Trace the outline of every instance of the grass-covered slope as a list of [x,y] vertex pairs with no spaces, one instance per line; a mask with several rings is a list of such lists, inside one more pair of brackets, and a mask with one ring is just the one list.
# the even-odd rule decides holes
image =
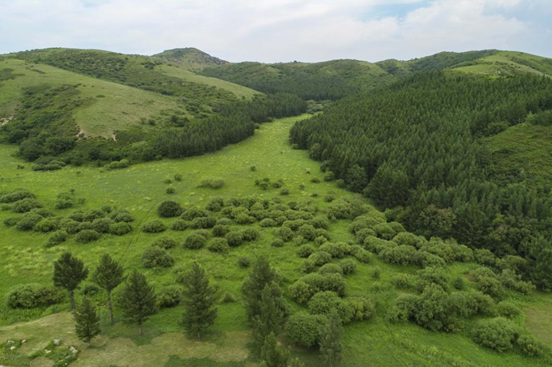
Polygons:
[[373,89],[392,83],[396,78],[385,71],[376,64],[354,60],[336,60],[320,63],[295,63],[266,64],[247,62],[243,63],[229,64],[206,68],[202,71],[203,75],[214,77],[226,80],[267,93],[274,93],[281,92],[298,94],[305,99],[324,100],[328,99],[335,100],[354,93]]
[[[518,346],[506,353],[493,352],[470,341],[471,331],[480,319],[489,319],[491,315],[462,319],[462,328],[453,333],[436,332],[420,327],[413,321],[391,321],[396,300],[402,297],[418,297],[419,264],[391,264],[384,247],[395,247],[394,242],[383,239],[392,235],[384,224],[378,227],[379,239],[357,242],[368,233],[361,217],[356,223],[356,237],[351,231],[351,217],[343,200],[365,205],[365,201],[325,180],[315,161],[310,160],[306,152],[292,149],[287,140],[287,133],[298,117],[265,124],[253,138],[215,153],[180,161],[167,160],[136,165],[124,170],[108,171],[92,167],[68,168],[60,171],[39,173],[17,167],[24,163],[11,156],[14,147],[0,145],[2,191],[24,188],[35,194],[38,201],[57,218],[66,218],[79,210],[98,216],[108,205],[113,211],[126,209],[134,219],[131,232],[123,235],[102,234],[98,240],[87,243],[77,241],[79,234],[71,234],[65,242],[46,248],[51,232],[39,232],[38,228],[46,229],[44,222],[34,230],[24,230],[2,224],[3,241],[0,247],[0,294],[4,295],[20,284],[51,285],[52,263],[63,251],[70,251],[92,269],[105,251],[122,262],[127,270],[137,269],[145,274],[158,292],[177,285],[178,274],[195,260],[202,264],[222,295],[230,293],[229,302],[218,302],[218,317],[213,328],[201,341],[193,341],[183,334],[180,323],[183,307],[163,308],[144,325],[145,335],[138,337],[136,327],[122,322],[120,308],[115,308],[116,324],[110,327],[103,293],[96,290],[88,280],[77,293],[77,301],[87,294],[98,304],[102,320],[102,334],[87,346],[76,339],[67,301],[57,305],[26,310],[8,308],[4,302],[0,308],[0,343],[15,340],[17,348],[0,350],[0,363],[11,366],[46,365],[63,358],[70,344],[81,351],[71,366],[183,366],[255,366],[259,361],[249,348],[252,338],[242,302],[241,283],[251,269],[238,266],[238,260],[243,257],[253,260],[260,255],[267,257],[280,276],[285,298],[290,305],[292,314],[308,311],[307,307],[294,302],[290,286],[306,274],[300,271],[305,260],[298,255],[300,241],[307,241],[307,247],[319,253],[323,247],[298,235],[307,233],[307,229],[293,231],[294,239],[279,247],[273,245],[278,227],[263,227],[256,221],[245,225],[237,214],[262,215],[258,205],[247,210],[250,200],[269,201],[269,213],[275,214],[284,209],[287,216],[308,214],[298,208],[318,209],[313,216],[328,221],[327,233],[333,243],[346,242],[342,250],[359,243],[373,252],[358,257],[336,254],[330,262],[337,265],[346,260],[356,265],[356,271],[343,277],[345,284],[344,299],[367,297],[374,303],[376,314],[367,320],[352,322],[344,326],[343,345],[343,365],[352,367],[408,365],[431,366],[546,366],[548,360],[521,356]],[[229,227],[233,231],[243,231],[250,227],[261,233],[258,239],[229,249],[228,254],[213,253],[205,247],[194,250],[183,247],[186,238],[197,231],[190,228],[179,231],[170,229],[179,218],[159,218],[156,209],[164,200],[175,200],[187,208],[193,206],[202,209],[215,197],[221,197],[227,206],[222,212],[213,211],[208,215],[221,218],[232,211]],[[535,322],[535,317],[550,318],[550,296],[532,291],[525,295],[509,289],[500,297],[526,313],[513,317],[513,323],[525,333],[533,333],[549,344],[550,323]],[[449,261],[446,265],[446,286],[451,293],[457,292],[452,285],[460,282],[465,291],[473,294],[481,286],[471,274],[482,265],[472,262]],[[172,237],[178,245],[167,250],[176,263],[170,268],[144,268],[142,258],[143,252],[161,237]],[[309,367],[321,365],[321,358],[316,348],[292,346],[284,331],[279,339]],[[141,229],[153,220],[159,220],[169,228],[161,233],[145,233]],[[366,205],[369,220],[383,224],[386,216]],[[0,220],[24,217],[4,207]],[[221,188],[215,189],[200,184],[204,181],[225,180]],[[73,208],[56,209],[57,202],[72,201]],[[265,191],[254,181],[271,178]],[[328,220],[327,215],[340,213],[344,210],[342,219]],[[48,346],[51,340],[62,339],[61,347]],[[434,240],[444,249],[460,249]],[[210,244],[214,232],[207,228]],[[175,193],[168,196],[166,188],[173,188]],[[281,195],[282,187],[289,190],[288,195]],[[394,223],[390,231],[401,230]]]
[[199,71],[206,67],[228,64],[229,62],[210,55],[202,51],[195,48],[178,48],[176,49],[166,50],[158,54],[153,55],[152,57],[160,59],[166,62],[194,72]]

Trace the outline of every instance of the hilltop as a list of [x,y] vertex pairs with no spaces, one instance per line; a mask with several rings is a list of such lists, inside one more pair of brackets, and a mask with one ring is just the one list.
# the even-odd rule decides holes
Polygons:
[[210,55],[196,48],[189,47],[187,48],[178,48],[164,51],[151,57],[160,59],[168,63],[174,64],[185,69],[196,72],[201,70],[206,67],[229,64],[229,62]]

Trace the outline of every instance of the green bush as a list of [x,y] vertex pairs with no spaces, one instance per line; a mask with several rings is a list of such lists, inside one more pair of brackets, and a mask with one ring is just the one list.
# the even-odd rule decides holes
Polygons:
[[485,294],[489,295],[495,299],[500,299],[504,297],[505,293],[504,288],[502,284],[498,279],[486,276],[482,276],[484,277],[480,277],[477,283],[478,289]]
[[321,266],[325,264],[330,262],[332,257],[330,253],[322,251],[319,251],[314,253],[307,258],[312,261],[313,261],[316,266]]
[[178,241],[171,237],[165,236],[163,236],[158,238],[153,242],[152,246],[155,246],[166,250],[169,249],[174,248],[178,246]]
[[115,235],[121,236],[131,232],[132,231],[132,227],[129,223],[125,222],[119,222],[110,225],[109,233]]
[[472,330],[471,334],[474,341],[478,344],[488,348],[493,349],[499,352],[504,352],[513,349],[513,344],[519,336],[520,332],[520,327],[505,318],[498,317],[493,319],[479,321]]
[[307,258],[311,255],[316,252],[316,249],[311,245],[303,245],[299,247],[297,251],[297,255],[302,258]]
[[174,231],[184,231],[189,228],[189,224],[187,221],[179,219],[177,219],[172,223],[171,228]]
[[516,340],[516,344],[519,348],[522,354],[529,357],[541,357],[545,355],[548,348],[540,341],[534,337],[530,335],[522,335]]
[[241,232],[233,231],[228,233],[227,233],[225,237],[227,241],[229,246],[234,247],[240,246],[244,241],[243,235]]
[[279,238],[275,238],[271,243],[272,248],[273,247],[278,247],[276,248],[282,247],[284,246],[284,242],[283,240]]
[[314,294],[308,303],[308,309],[310,314],[317,315],[324,315],[328,316],[333,310],[336,310],[343,324],[347,324],[352,320],[353,314],[352,310],[348,303],[341,298],[334,292],[329,291],[325,291]]
[[341,297],[344,296],[346,283],[342,275],[336,274],[331,274],[323,275],[316,273],[310,273],[299,279],[306,283],[313,289],[313,293],[316,293],[324,291],[332,291],[336,293]]
[[37,214],[33,213],[26,213],[26,214],[22,216],[15,226],[16,229],[25,231],[32,230],[36,224],[43,220],[43,217]]
[[276,236],[282,239],[284,242],[288,242],[292,240],[294,236],[294,234],[292,230],[290,228],[286,227],[282,227],[277,230],[276,229],[275,236]]
[[83,230],[78,233],[76,237],[76,241],[79,242],[83,243],[87,243],[98,240],[100,237],[102,235],[94,230],[90,230],[86,229],[88,230]]
[[41,208],[42,204],[36,200],[31,198],[25,198],[25,199],[15,202],[12,206],[12,211],[16,213],[26,213],[32,210],[32,209]]
[[355,258],[362,263],[366,264],[370,262],[372,257],[370,253],[370,252],[367,251],[363,249],[359,249],[361,250],[355,252],[354,255]]
[[7,307],[13,309],[30,309],[40,307],[45,307],[62,302],[65,294],[61,289],[50,286],[43,286],[35,284],[27,284],[23,285],[19,285],[10,291],[8,293],[6,297]]
[[190,224],[190,227],[194,229],[204,229],[213,228],[216,224],[216,218],[212,217],[200,217],[193,219]]
[[4,219],[3,224],[9,227],[16,226],[20,219],[20,217],[11,217]]
[[167,228],[165,224],[159,220],[153,220],[143,225],[142,230],[143,232],[150,233],[157,233],[164,232]]
[[264,228],[272,227],[276,227],[278,225],[277,222],[273,219],[269,218],[265,218],[259,222],[259,225]]
[[182,299],[183,293],[183,289],[179,286],[173,285],[161,288],[157,293],[157,304],[159,308],[171,308],[179,305]]
[[182,212],[182,208],[180,204],[174,201],[164,201],[158,206],[157,211],[158,215],[163,218],[167,218],[180,216]]
[[226,254],[229,252],[230,248],[226,239],[222,238],[213,238],[215,239],[211,240],[207,247],[209,251],[216,253]]
[[443,290],[448,290],[448,285],[449,279],[446,269],[430,267],[417,271],[418,279],[416,286],[419,292],[423,292],[426,287],[431,284],[435,284],[440,286]]
[[184,210],[180,217],[185,220],[187,221],[191,221],[196,218],[203,217],[209,217],[210,213],[207,211],[202,210],[195,207],[191,207]]
[[129,211],[122,209],[124,210],[118,210],[110,214],[110,218],[114,221],[118,223],[122,222],[129,223],[134,221],[134,219],[132,215],[131,215]]
[[334,273],[338,274],[343,275],[343,270],[340,266],[336,264],[329,263],[324,265],[318,270],[318,273],[322,274],[322,275]]
[[290,343],[306,347],[312,347],[319,344],[325,332],[328,321],[326,316],[322,315],[311,315],[299,312],[290,316],[286,324],[286,336]]
[[224,207],[224,203],[223,198],[219,197],[214,197],[216,198],[211,198],[209,202],[207,204],[205,208],[207,210],[214,212],[218,212]]
[[34,199],[35,197],[36,196],[29,191],[25,189],[17,189],[13,191],[8,193],[4,193],[0,194],[0,203],[13,203],[27,198]]
[[227,233],[231,232],[231,229],[229,225],[226,225],[216,224],[213,228],[212,230],[213,236],[218,237],[224,237]]
[[311,286],[304,282],[299,280],[294,283],[288,287],[288,291],[292,299],[296,302],[300,304],[306,305],[311,298],[314,294],[314,290]]
[[392,281],[395,287],[399,289],[405,289],[409,287],[410,285],[410,278],[407,274],[401,273],[395,275],[392,279]]
[[258,230],[254,228],[247,228],[242,231],[241,231],[243,238],[244,241],[248,242],[256,240],[259,238],[260,234]]
[[328,242],[326,242],[320,246],[319,250],[330,254],[332,258],[341,258],[345,256],[344,249],[344,247],[334,243]]
[[146,248],[142,256],[142,263],[145,268],[166,268],[174,266],[174,260],[170,254],[165,250],[161,248],[153,246]]
[[225,181],[221,179],[209,179],[201,181],[201,182],[199,186],[201,188],[205,188],[218,189],[222,188],[225,184]]
[[241,255],[238,259],[237,263],[238,265],[239,266],[243,268],[247,268],[251,265],[251,261],[248,257],[242,256]]
[[357,265],[356,264],[353,260],[347,259],[345,260],[343,260],[338,263],[338,266],[340,266],[344,275],[353,274],[356,270]]
[[92,223],[91,228],[99,233],[109,233],[111,225],[115,223],[109,218],[98,218],[100,219],[95,219]]
[[500,302],[497,306],[497,311],[498,315],[509,319],[513,319],[523,314],[521,310],[518,307],[511,303],[503,301],[504,302]]
[[46,247],[52,247],[57,245],[66,241],[68,237],[68,233],[66,231],[60,230],[51,234],[51,235],[48,239],[47,244],[46,242]]
[[353,297],[345,299],[351,311],[351,321],[360,321],[369,319],[374,316],[376,312],[376,308],[371,300],[363,297]]
[[196,232],[191,234],[185,239],[183,246],[188,249],[199,249],[205,246],[206,240],[206,238],[200,234]]
[[421,242],[420,238],[412,233],[408,232],[400,232],[394,237],[393,237],[392,241],[396,243],[400,246],[401,245],[412,246],[418,248],[420,247],[421,243]]
[[390,264],[401,265],[407,265],[416,263],[417,259],[417,252],[416,247],[404,245],[395,247],[387,248],[383,250],[379,253],[379,257],[385,262]]
[[33,230],[37,232],[46,233],[53,231],[57,229],[58,229],[58,225],[53,221],[47,218],[43,219],[34,226]]

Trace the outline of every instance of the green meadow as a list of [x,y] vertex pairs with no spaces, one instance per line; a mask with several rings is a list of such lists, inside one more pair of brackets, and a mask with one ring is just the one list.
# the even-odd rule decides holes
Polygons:
[[[228,293],[236,297],[236,302],[218,304],[218,317],[214,326],[202,341],[191,340],[183,332],[180,322],[182,315],[182,307],[163,309],[144,325],[145,335],[138,336],[136,326],[122,323],[119,309],[115,309],[116,325],[110,327],[103,293],[93,297],[100,305],[102,332],[88,347],[77,340],[68,303],[29,311],[8,309],[3,301],[0,306],[0,344],[10,340],[27,340],[13,352],[4,351],[0,363],[12,366],[53,366],[55,362],[42,352],[53,339],[62,339],[62,346],[75,345],[80,351],[79,358],[70,366],[256,366],[258,359],[249,347],[252,340],[244,308],[240,301],[242,282],[250,270],[237,265],[238,259],[244,257],[254,260],[258,256],[265,256],[281,275],[281,286],[293,313],[305,309],[290,299],[286,288],[303,275],[299,269],[303,260],[295,254],[298,246],[289,241],[282,247],[272,247],[274,229],[251,225],[261,233],[259,240],[232,248],[227,255],[212,253],[206,249],[190,250],[179,246],[169,250],[175,261],[174,267],[166,269],[145,269],[142,265],[142,252],[161,236],[171,236],[181,243],[194,230],[178,231],[168,230],[160,234],[145,233],[140,230],[143,224],[158,218],[170,226],[174,219],[160,219],[155,209],[165,200],[175,200],[186,206],[204,207],[212,197],[233,198],[255,197],[270,199],[278,197],[284,202],[313,200],[322,214],[331,205],[323,199],[328,195],[369,204],[365,199],[337,187],[334,182],[326,182],[317,162],[309,159],[307,151],[293,150],[288,142],[288,131],[297,120],[310,117],[305,115],[263,124],[253,137],[215,153],[181,160],[164,160],[133,165],[126,169],[114,170],[88,166],[68,167],[50,172],[33,172],[29,165],[14,157],[16,146],[0,145],[0,192],[24,188],[34,193],[42,204],[59,216],[65,216],[74,209],[54,210],[57,194],[72,191],[76,199],[84,199],[75,209],[99,209],[107,205],[115,209],[128,209],[135,219],[132,232],[120,237],[104,234],[99,240],[86,244],[76,242],[73,235],[66,243],[45,249],[48,234],[25,232],[0,224],[0,294],[5,294],[16,285],[31,283],[52,285],[52,263],[63,251],[71,251],[93,270],[102,254],[109,253],[129,270],[138,269],[159,289],[175,283],[176,273],[195,261],[199,262],[223,294]],[[399,273],[415,275],[419,267],[388,265],[373,255],[370,263],[363,264],[354,259],[358,271],[346,277],[346,296],[366,296],[375,302],[376,315],[369,320],[352,322],[343,329],[343,366],[547,366],[550,361],[525,357],[515,352],[499,353],[488,350],[470,340],[467,329],[477,319],[469,320],[465,329],[456,333],[432,332],[410,323],[390,323],[384,317],[398,294],[414,293],[412,289],[396,290],[392,278]],[[515,322],[526,327],[545,343],[552,347],[552,296],[535,292],[525,295],[508,291],[507,300],[525,311]],[[288,345],[283,333],[279,341],[308,366],[319,366],[322,360],[317,350]],[[354,240],[349,219],[331,222],[329,229],[333,242]],[[451,278],[467,276],[469,271],[479,267],[476,263],[452,263],[446,268]],[[265,177],[276,183],[280,178],[290,194],[282,196],[277,188],[261,190],[254,182]],[[226,183],[219,189],[198,187],[203,180],[222,179]],[[0,212],[0,222],[15,215],[8,210]],[[246,226],[232,224],[232,229],[241,229]],[[167,194],[167,188],[174,188],[174,194]],[[376,269],[380,269],[380,277],[373,276]],[[182,175],[182,181],[174,180],[175,175]],[[48,72],[57,69],[39,66]],[[476,287],[468,281],[468,289]],[[82,288],[92,283],[86,281]]]

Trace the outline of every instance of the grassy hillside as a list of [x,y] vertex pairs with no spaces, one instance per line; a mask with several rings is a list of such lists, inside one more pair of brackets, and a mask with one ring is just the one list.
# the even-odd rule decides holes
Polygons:
[[246,63],[229,64],[213,67],[207,67],[202,71],[203,75],[214,77],[226,80],[267,93],[276,93],[281,92],[298,94],[305,99],[323,100],[328,99],[335,100],[354,93],[374,89],[391,83],[397,79],[375,64],[353,60],[335,60],[331,61],[311,64],[294,62],[290,63],[266,64],[246,62]]
[[177,98],[135,88],[78,74],[47,65],[41,64],[29,64],[22,60],[8,58],[0,62],[0,70],[13,70],[14,78],[8,80],[0,81],[0,118],[11,119],[15,114],[20,102],[23,89],[28,87],[46,84],[54,86],[75,85],[83,98],[90,102],[76,111],[74,117],[81,131],[86,135],[99,136],[112,138],[115,131],[141,125],[141,119],[156,118],[162,111],[166,113],[173,111],[193,119],[193,113],[186,110],[186,105]]
[[552,75],[552,60],[547,58],[520,52],[492,50],[482,50],[457,53],[453,52],[443,52],[433,55],[417,59],[402,61],[391,59],[375,63],[391,74],[400,77],[406,77],[418,72],[447,69],[466,73],[493,76],[510,76],[527,74]]
[[[107,205],[114,209],[128,209],[134,219],[132,232],[123,236],[104,234],[98,240],[86,244],[78,242],[73,234],[65,243],[49,248],[44,247],[50,234],[4,227],[2,236],[7,245],[0,247],[0,294],[5,294],[16,285],[24,283],[51,284],[52,262],[64,251],[68,250],[83,259],[91,269],[105,251],[123,263],[127,270],[140,269],[155,286],[157,291],[174,284],[178,274],[195,260],[201,263],[223,294],[230,292],[238,301],[218,304],[219,316],[211,332],[201,341],[192,341],[183,334],[179,323],[182,307],[164,308],[144,325],[145,335],[139,338],[135,326],[121,323],[120,310],[116,309],[116,326],[110,327],[102,293],[88,293],[100,306],[103,333],[89,347],[76,340],[67,304],[29,310],[9,310],[3,302],[0,310],[0,342],[28,340],[13,351],[1,350],[0,363],[16,367],[32,365],[49,365],[72,344],[81,352],[72,366],[196,366],[256,366],[258,361],[249,348],[251,336],[241,298],[241,283],[250,270],[236,264],[241,257],[266,256],[281,276],[283,292],[294,314],[307,309],[291,300],[289,286],[304,274],[299,270],[304,260],[297,255],[299,237],[279,247],[272,246],[276,229],[263,227],[256,223],[245,225],[232,221],[231,230],[254,228],[261,232],[258,240],[231,248],[227,255],[212,253],[206,249],[192,250],[183,247],[182,242],[195,230],[176,231],[168,229],[160,235],[140,231],[144,224],[157,219],[156,208],[160,202],[169,199],[203,208],[213,197],[263,200],[301,203],[309,200],[318,208],[317,217],[322,217],[343,199],[368,205],[365,200],[324,180],[316,162],[309,159],[306,152],[292,149],[287,140],[288,129],[302,116],[264,125],[253,138],[215,153],[180,161],[168,160],[137,165],[124,170],[108,171],[91,167],[70,168],[60,171],[39,173],[17,167],[23,163],[12,156],[13,147],[0,145],[2,191],[25,188],[36,194],[38,200],[56,216],[66,216],[77,210],[99,209]],[[417,265],[391,265],[372,253],[367,265],[350,256],[345,257],[356,264],[356,272],[346,276],[345,297],[369,297],[376,305],[376,315],[368,320],[352,322],[344,327],[344,366],[493,366],[546,366],[547,360],[523,357],[517,352],[497,353],[476,345],[469,338],[471,329],[480,317],[466,320],[465,327],[456,333],[433,332],[409,322],[390,323],[387,316],[399,295],[416,295]],[[534,319],[549,319],[552,302],[551,296],[535,292],[525,295],[509,290],[503,298],[526,312],[512,321],[548,342],[552,325]],[[168,250],[175,261],[174,268],[145,269],[142,264],[142,253],[161,235],[177,239],[179,246]],[[460,277],[467,290],[472,291],[478,287],[470,273],[481,265],[473,263],[452,262],[446,266],[449,281]],[[350,231],[351,219],[340,219],[329,223],[328,231],[333,242],[344,241],[355,244],[356,238]],[[321,360],[315,348],[290,347],[291,352],[308,366],[319,366]],[[74,192],[75,208],[55,209],[56,197],[63,192]],[[266,177],[276,184],[280,178],[290,194],[280,195],[281,189],[271,188],[262,191],[254,182]],[[224,179],[224,186],[218,190],[199,186],[203,180]],[[88,280],[78,293],[77,299],[93,289]],[[384,218],[382,214],[367,205],[371,218]],[[0,221],[15,216],[8,210],[0,211]],[[60,347],[47,347],[56,337],[63,339]],[[160,219],[170,227],[176,219]],[[172,187],[176,194],[166,195],[167,187]],[[44,348],[53,348],[54,353],[44,354]],[[340,198],[331,203],[327,196]],[[288,346],[284,333],[280,340]],[[174,179],[176,173],[182,176],[180,181]],[[343,259],[333,259],[332,263],[338,264]]]

